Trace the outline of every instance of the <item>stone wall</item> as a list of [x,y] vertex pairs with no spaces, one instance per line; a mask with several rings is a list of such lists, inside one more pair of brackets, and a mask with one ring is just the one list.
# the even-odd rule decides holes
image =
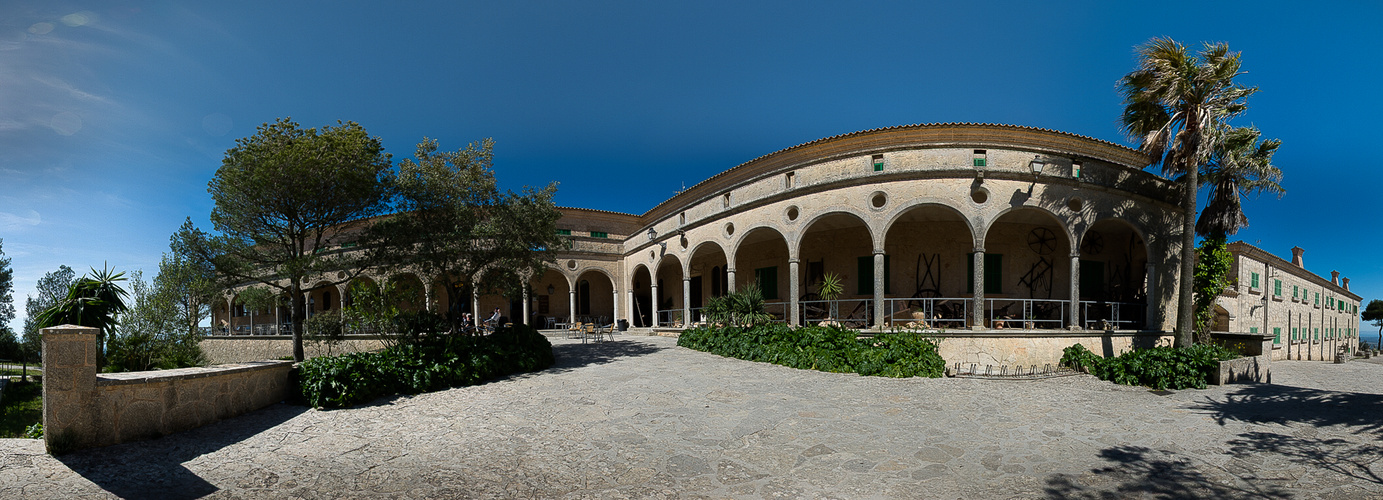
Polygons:
[[[240,363],[251,361],[291,358],[293,354],[292,336],[216,336],[205,338],[199,343],[210,364]],[[304,353],[307,358],[353,352],[364,352],[381,350],[386,346],[378,335],[347,335],[344,341],[333,346],[318,342],[304,341]]]
[[1058,365],[1063,349],[1080,343],[1093,353],[1109,358],[1134,349],[1158,346],[1170,346],[1174,340],[1170,334],[1134,332],[1078,331],[1010,331],[1001,332],[987,331],[965,332],[949,332],[940,338],[938,352],[950,367],[957,363],[996,366],[1033,366]]
[[262,361],[216,366],[157,371],[97,374],[97,329],[64,325],[43,330],[43,359],[45,370],[43,389],[43,421],[46,443],[50,452],[57,453],[153,438],[194,428],[265,407],[284,400],[288,393],[290,362]]

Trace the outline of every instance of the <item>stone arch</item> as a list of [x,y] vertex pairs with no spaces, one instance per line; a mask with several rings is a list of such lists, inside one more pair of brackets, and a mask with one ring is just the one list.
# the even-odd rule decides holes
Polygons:
[[548,318],[552,319],[550,327],[555,327],[556,323],[569,321],[572,314],[570,303],[571,278],[559,268],[553,265],[549,265],[531,282],[534,289],[534,296],[535,306],[533,310],[540,328],[550,328]]
[[[800,306],[799,317],[809,320],[825,319],[829,315],[850,327],[868,327],[874,311],[870,308],[875,292],[874,278],[875,268],[876,240],[868,219],[856,213],[847,211],[835,211],[819,214],[807,220],[798,236],[797,249],[800,284],[794,292]],[[843,293],[838,300],[830,305],[838,311],[834,314],[827,312],[826,305],[815,286],[825,274],[833,274],[840,277],[844,287]]]
[[652,325],[652,274],[648,266],[644,264],[636,264],[631,273],[628,289],[633,299],[629,316],[632,318],[633,325],[637,327],[648,327]]
[[426,307],[425,298],[424,282],[415,272],[403,272],[390,275],[388,282],[396,287],[401,297],[399,305],[400,310],[415,312],[424,311]]
[[1147,241],[1138,226],[1123,218],[1111,217],[1097,220],[1082,231],[1077,250],[1079,254],[1079,295],[1082,301],[1095,301],[1097,306],[1082,306],[1086,323],[1108,320],[1121,329],[1146,326],[1148,295],[1148,272],[1152,254]]
[[357,286],[365,286],[377,289],[379,285],[373,278],[363,275],[359,275],[347,282],[343,288],[344,292],[342,299],[343,307],[350,307],[353,303],[354,293]]
[[316,282],[312,287],[307,290],[308,295],[308,299],[307,303],[308,307],[309,317],[319,313],[340,310],[341,300],[339,289],[334,283],[325,280]]
[[[608,324],[614,320],[616,307],[615,296],[617,282],[613,274],[607,270],[600,267],[592,266],[584,269],[575,279],[577,293],[576,300],[578,321],[593,322],[603,325]],[[598,278],[604,276],[603,280]]]
[[659,315],[656,324],[662,326],[685,325],[683,287],[682,281],[685,267],[682,263],[682,259],[672,253],[668,253],[659,258],[654,269],[656,269],[654,279],[658,285],[657,296],[653,298],[656,302],[656,309]]
[[951,204],[938,200],[927,200],[923,201],[916,201],[900,208],[891,214],[881,228],[879,235],[883,241],[876,242],[876,246],[883,247],[887,245],[888,233],[892,231],[898,223],[910,214],[920,209],[937,209],[947,211],[955,215],[956,219],[962,223],[969,234],[973,246],[978,240],[976,236],[977,231],[971,220],[962,210]]
[[[891,287],[886,286],[886,296],[893,298],[952,298],[959,299],[967,296],[969,258],[977,240],[971,221],[956,207],[943,203],[924,202],[912,204],[894,214],[884,226],[883,243]],[[885,314],[892,317],[895,310],[923,307],[935,308],[935,304],[904,302],[886,309]],[[963,313],[930,311],[934,317],[963,317]],[[948,307],[961,301],[954,300],[941,304]]]
[[695,245],[691,250],[687,265],[690,282],[690,307],[693,313],[693,320],[698,322],[703,321],[699,312],[710,299],[728,293],[728,285],[726,281],[728,276],[728,257],[722,245],[715,241],[708,240]]
[[734,244],[732,272],[727,274],[729,292],[734,292],[737,288],[757,281],[768,280],[760,283],[766,303],[766,311],[780,319],[788,319],[790,311],[791,286],[791,260],[796,256],[787,236],[777,226],[764,224],[745,230],[742,235]]
[[846,216],[853,217],[865,228],[870,245],[873,246],[877,240],[874,235],[875,229],[871,222],[872,218],[868,215],[849,210],[828,210],[814,215],[804,221],[800,227],[801,228],[796,234],[796,241],[791,242],[791,247],[798,249],[798,256],[800,256],[800,250],[802,243],[808,232],[812,231],[814,227],[823,220],[832,219],[837,219],[841,216]]
[[1020,205],[1007,207],[997,213],[991,218],[984,221],[984,226],[974,232],[978,235],[977,248],[983,248],[987,243],[987,239],[994,225],[1006,216],[1014,213],[1029,212],[1036,212],[1044,216],[1055,226],[1061,229],[1060,234],[1064,236],[1069,247],[1071,242],[1077,241],[1072,225],[1068,219],[1061,217],[1044,207],[1033,205]]

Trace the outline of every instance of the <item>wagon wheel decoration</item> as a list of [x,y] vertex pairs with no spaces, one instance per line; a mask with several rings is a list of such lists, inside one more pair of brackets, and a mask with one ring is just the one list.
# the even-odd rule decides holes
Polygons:
[[1101,234],[1095,231],[1091,231],[1086,234],[1081,250],[1083,254],[1092,255],[1097,255],[1101,253],[1103,249],[1103,239]]
[[1056,239],[1054,233],[1050,230],[1044,227],[1037,227],[1032,230],[1027,238],[1027,243],[1031,250],[1040,255],[1047,255],[1052,253],[1056,248]]

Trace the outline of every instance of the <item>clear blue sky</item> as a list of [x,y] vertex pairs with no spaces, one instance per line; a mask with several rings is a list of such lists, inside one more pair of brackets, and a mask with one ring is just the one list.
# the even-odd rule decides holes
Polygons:
[[1134,47],[1160,35],[1186,42],[1223,41],[1244,54],[1242,83],[1261,87],[1242,120],[1285,142],[1275,161],[1284,171],[1287,195],[1248,201],[1250,224],[1238,237],[1284,257],[1295,244],[1305,248],[1306,268],[1321,275],[1339,269],[1366,300],[1383,297],[1383,264],[1373,255],[1383,237],[1369,229],[1383,180],[1378,82],[1383,79],[1382,3],[1374,2],[902,2],[217,2],[9,1],[0,6],[0,239],[15,268],[17,320],[37,278],[65,263],[80,273],[108,262],[119,270],[144,270],[151,277],[172,233],[188,215],[205,229],[212,202],[205,190],[225,151],[259,124],[289,115],[307,128],[354,120],[379,137],[398,161],[426,135],[450,150],[485,137],[495,138],[497,176],[508,189],[560,181],[559,204],[640,214],[687,186],[755,157],[814,139],[870,128],[928,122],[990,122],[1050,128],[1136,146],[1119,132],[1120,101],[1114,83],[1136,65]]

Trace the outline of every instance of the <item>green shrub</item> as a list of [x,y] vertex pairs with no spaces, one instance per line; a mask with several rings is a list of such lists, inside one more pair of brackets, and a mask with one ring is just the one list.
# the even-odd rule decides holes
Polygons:
[[474,336],[435,334],[421,336],[409,343],[400,343],[382,351],[313,358],[300,364],[298,374],[303,397],[310,406],[322,408],[347,406],[394,394],[413,394],[478,384],[486,380],[514,373],[537,371],[551,366],[554,361],[550,342],[529,326],[519,325],[500,329],[490,336]]
[[795,368],[834,372],[858,373],[862,375],[896,377],[939,377],[943,375],[945,362],[937,353],[935,340],[913,332],[883,333],[872,338],[857,338],[857,332],[836,327],[809,326],[795,329],[782,324],[770,323],[748,328],[732,327],[700,327],[683,331],[677,343],[681,346],[728,357],[777,364]]
[[1157,347],[1128,351],[1115,358],[1103,358],[1076,344],[1063,350],[1061,365],[1087,370],[1098,378],[1125,385],[1139,385],[1159,389],[1205,388],[1210,377],[1218,368],[1218,362],[1242,357],[1238,353],[1220,346],[1208,344],[1196,344],[1187,348]]

